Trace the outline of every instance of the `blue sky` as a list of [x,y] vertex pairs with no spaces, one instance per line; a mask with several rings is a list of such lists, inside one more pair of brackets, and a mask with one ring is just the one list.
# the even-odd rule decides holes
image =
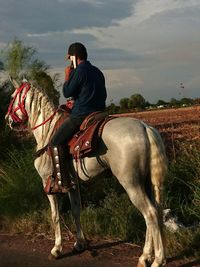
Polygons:
[[[142,94],[146,100],[155,103],[160,99],[168,101],[173,97],[179,99],[183,97],[200,97],[200,14],[200,0],[194,0],[68,0],[0,0],[0,49],[2,49],[16,37],[26,44],[36,48],[40,58],[46,61],[51,67],[53,72],[61,73],[61,82],[63,78],[63,71],[66,64],[65,59],[67,47],[73,42],[78,41],[84,43],[88,50],[89,60],[101,69],[105,75],[108,94],[108,104],[112,99],[116,102],[123,97],[129,97],[133,94],[138,93]],[[179,84],[184,83],[184,90]]]

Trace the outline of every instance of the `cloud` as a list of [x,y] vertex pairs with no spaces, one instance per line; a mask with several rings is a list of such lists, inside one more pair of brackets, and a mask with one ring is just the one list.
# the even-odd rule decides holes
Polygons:
[[199,81],[198,76],[200,55],[199,50],[200,37],[199,33],[200,23],[200,0],[194,0],[111,0],[33,0],[1,0],[0,17],[1,17],[0,48],[4,48],[7,42],[17,37],[28,45],[35,47],[38,51],[39,57],[51,65],[53,69],[60,67],[61,74],[66,64],[64,59],[68,45],[75,41],[83,42],[87,47],[89,54],[89,60],[105,72],[110,98],[117,99],[130,96],[137,89],[147,100],[155,102],[159,98],[179,97],[179,83],[184,82],[190,89],[191,97],[198,94],[197,90]]
[[143,86],[143,82],[144,83],[142,79],[137,73],[134,69],[128,69],[122,68],[124,69],[108,69],[103,71],[105,76],[106,81],[106,85],[108,92],[108,99],[111,99],[114,94],[115,96],[115,100],[119,100],[120,98],[129,96],[131,95],[127,95],[132,92],[133,95],[134,91],[139,89],[137,88]]
[[0,49],[2,49],[6,48],[7,44],[3,42],[0,42]]
[[[87,33],[93,35],[99,41],[99,45],[105,47],[112,47],[116,48],[123,47],[127,50],[141,51],[145,49],[161,45],[172,40],[180,37],[180,33],[186,35],[186,30],[192,30],[192,26],[197,26],[199,19],[197,14],[200,10],[200,2],[197,0],[162,0],[164,1],[156,0],[139,0],[141,1],[133,2],[130,8],[130,15],[119,20],[117,25],[110,25],[107,27],[97,27],[94,25],[89,27],[73,28],[72,33]],[[195,19],[197,20],[195,25]],[[187,34],[191,34],[188,31]]]
[[186,91],[195,90],[195,89],[198,90],[199,93],[200,87],[200,76],[199,74],[195,74],[197,75],[193,75],[195,76],[193,77],[185,83],[184,82],[185,89]]
[[[155,0],[141,0],[136,3],[134,11],[134,20],[136,24],[138,23],[142,23],[154,16],[162,14],[167,12],[176,10],[180,9],[191,8],[199,7],[200,4],[198,0],[175,0],[177,1],[171,0],[161,0],[163,1]],[[127,21],[129,20],[128,18]]]
[[[106,27],[112,24],[116,24],[118,20],[130,15],[129,7],[132,2],[131,0],[125,0],[122,2],[118,0],[98,1],[79,1],[69,0],[65,1],[45,0],[25,0],[21,1],[9,0],[2,0],[0,12],[1,20],[4,26],[3,28],[9,30],[6,34],[12,34],[14,30],[19,30],[24,33],[33,34],[42,34],[53,32],[71,30],[75,28],[81,28],[94,26],[97,27]],[[15,28],[11,29],[11,24]]]

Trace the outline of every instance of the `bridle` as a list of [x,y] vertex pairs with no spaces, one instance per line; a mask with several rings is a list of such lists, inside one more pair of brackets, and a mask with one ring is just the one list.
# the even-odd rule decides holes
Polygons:
[[[6,117],[10,116],[12,119],[14,123],[23,124],[23,128],[27,128],[28,127],[24,125],[28,120],[28,116],[27,112],[25,108],[25,102],[27,94],[31,87],[31,86],[28,82],[24,82],[20,87],[16,89],[16,92],[8,108],[8,113],[7,111]],[[49,121],[53,118],[57,111],[57,108],[50,117],[41,123],[30,129],[33,130],[34,130],[43,125]],[[17,114],[17,112],[19,109],[24,116],[22,120]],[[16,107],[14,109],[14,104],[17,98],[18,96],[18,103]]]
[[[15,123],[23,123],[28,120],[28,115],[25,108],[25,101],[27,93],[28,92],[30,88],[30,84],[28,83],[23,83],[21,87],[16,89],[16,92],[8,108],[8,111],[5,117],[10,116]],[[18,112],[16,111],[20,110],[24,116],[24,118],[22,119],[18,116],[16,112]],[[18,96],[19,96],[19,98],[18,105],[13,109],[14,104]],[[24,89],[24,93],[23,91]]]

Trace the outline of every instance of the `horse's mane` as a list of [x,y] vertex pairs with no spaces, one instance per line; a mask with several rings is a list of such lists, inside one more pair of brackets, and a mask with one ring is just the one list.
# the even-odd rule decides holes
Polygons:
[[50,99],[45,91],[41,88],[32,83],[31,82],[31,87],[29,92],[30,94],[30,110],[33,115],[34,113],[34,116],[31,116],[31,124],[34,125],[39,116],[42,116],[42,120],[44,120],[52,115],[56,108],[52,101]]

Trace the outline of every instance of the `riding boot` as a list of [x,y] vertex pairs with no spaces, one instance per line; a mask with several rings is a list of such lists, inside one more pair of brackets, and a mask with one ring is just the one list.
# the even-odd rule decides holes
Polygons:
[[61,146],[52,146],[54,147],[49,146],[50,150],[53,164],[54,170],[53,176],[51,177],[50,188],[51,193],[67,193],[71,188],[75,186],[75,185],[71,180],[69,176],[69,163],[67,159],[67,158],[70,159],[67,156],[66,150]]

